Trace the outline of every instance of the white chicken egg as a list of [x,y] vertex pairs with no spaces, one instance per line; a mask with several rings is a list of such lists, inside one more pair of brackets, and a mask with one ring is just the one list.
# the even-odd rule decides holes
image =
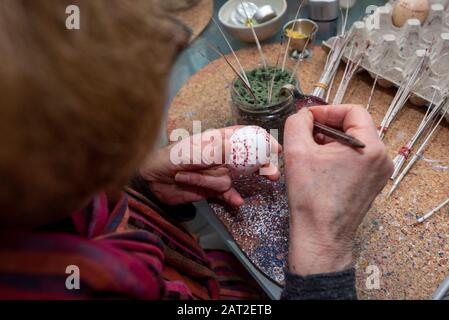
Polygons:
[[249,175],[254,173],[262,166],[269,163],[270,159],[270,136],[267,131],[262,128],[255,126],[246,126],[235,131],[229,140],[230,146],[228,161],[228,165],[234,175]]

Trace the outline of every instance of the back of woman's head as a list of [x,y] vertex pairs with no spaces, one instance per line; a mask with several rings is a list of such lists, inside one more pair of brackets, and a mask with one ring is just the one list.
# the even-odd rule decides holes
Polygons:
[[[186,36],[182,30],[155,7],[156,0],[2,0],[0,4],[0,187],[0,226],[34,226],[56,220],[80,206],[96,192],[117,187],[124,184],[143,158],[151,149],[159,127],[167,77],[178,43],[184,41]],[[80,30],[66,29],[66,7],[73,4],[80,8]]]

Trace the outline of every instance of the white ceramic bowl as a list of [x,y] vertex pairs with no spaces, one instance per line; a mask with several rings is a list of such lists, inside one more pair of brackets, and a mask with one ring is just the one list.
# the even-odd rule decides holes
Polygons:
[[[255,25],[254,28],[259,40],[262,41],[271,37],[279,31],[280,31],[286,14],[287,8],[286,0],[246,0],[252,2],[259,7],[266,5],[271,5],[277,13],[276,17],[264,23]],[[234,24],[231,19],[231,15],[232,13],[240,2],[240,0],[229,0],[221,7],[218,14],[219,20],[229,34],[238,39],[245,42],[255,42],[252,32],[250,27],[242,26]]]

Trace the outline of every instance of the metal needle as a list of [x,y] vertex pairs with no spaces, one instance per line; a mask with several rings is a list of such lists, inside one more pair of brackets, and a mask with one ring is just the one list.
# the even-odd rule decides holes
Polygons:
[[429,218],[438,211],[449,203],[449,198],[448,198],[440,204],[435,208],[433,209],[423,216],[417,219],[417,222],[420,223],[424,222],[425,220]]

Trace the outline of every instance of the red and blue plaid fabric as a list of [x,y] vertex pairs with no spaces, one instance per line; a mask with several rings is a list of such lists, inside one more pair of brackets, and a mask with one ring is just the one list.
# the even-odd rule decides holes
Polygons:
[[[181,226],[175,226],[142,202],[124,194],[111,211],[105,193],[99,195],[84,209],[74,213],[71,217],[75,232],[3,232],[0,236],[0,299],[118,299],[122,298],[141,299],[227,299],[261,298],[260,291],[233,256],[224,252],[210,252],[206,254],[198,244],[197,240]],[[70,290],[66,287],[66,267],[75,265],[80,273],[80,289]],[[219,282],[223,283],[221,291]]]

